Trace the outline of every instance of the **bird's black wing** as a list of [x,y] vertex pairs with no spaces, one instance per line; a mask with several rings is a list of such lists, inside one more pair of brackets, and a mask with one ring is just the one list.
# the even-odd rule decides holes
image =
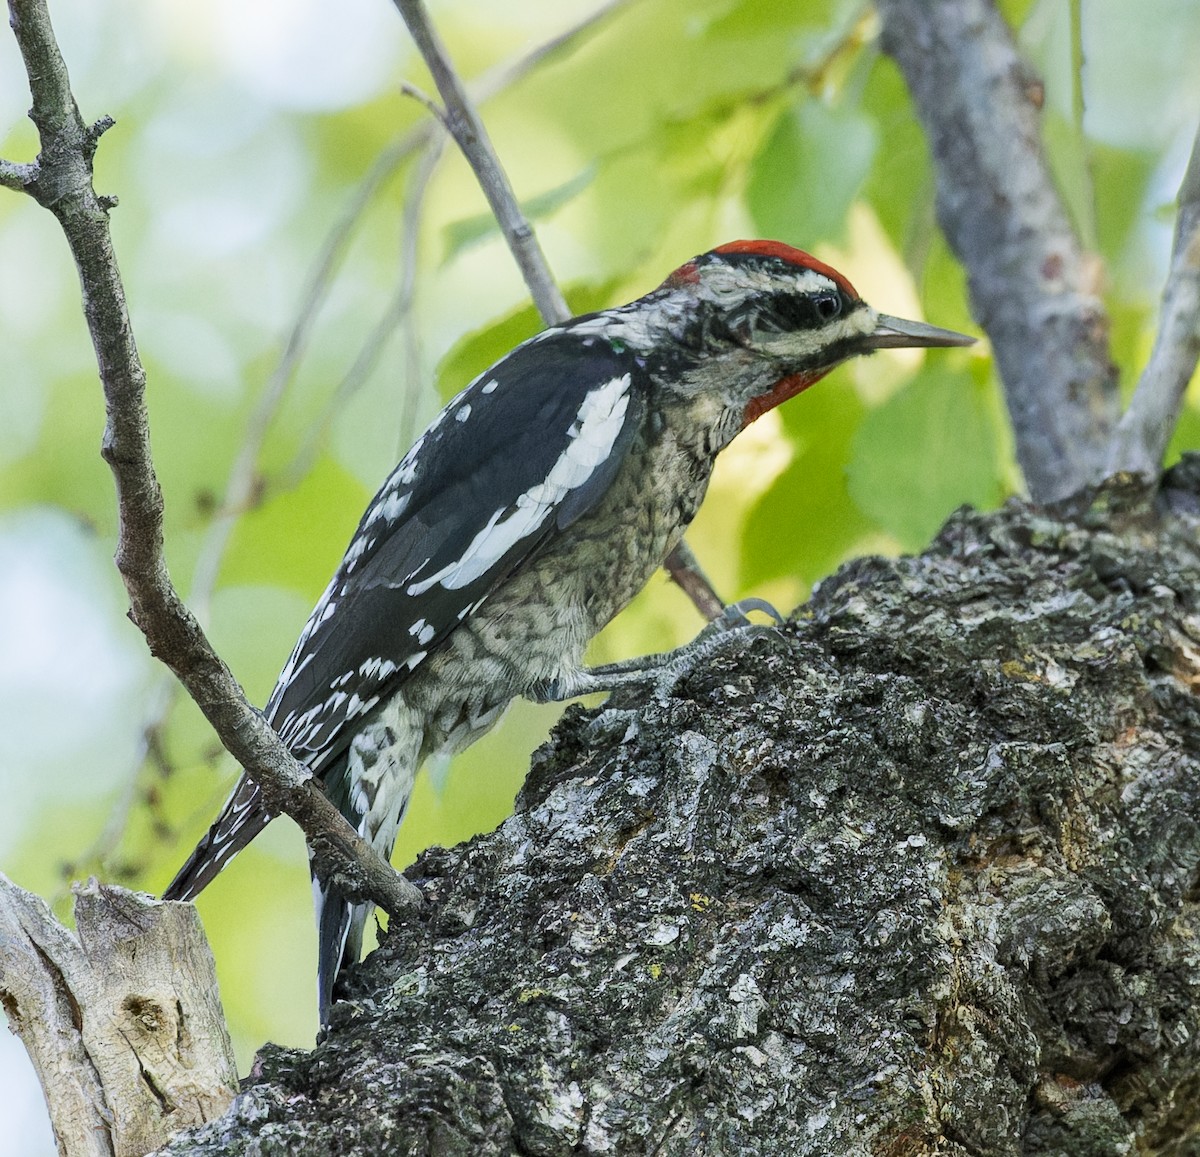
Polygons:
[[544,542],[590,510],[610,485],[642,416],[641,365],[628,350],[568,328],[547,331],[508,354],[455,397],[414,444],[368,507],[335,576],[310,617],[267,705],[266,715],[297,757],[317,771],[349,741],[355,721],[367,714]]

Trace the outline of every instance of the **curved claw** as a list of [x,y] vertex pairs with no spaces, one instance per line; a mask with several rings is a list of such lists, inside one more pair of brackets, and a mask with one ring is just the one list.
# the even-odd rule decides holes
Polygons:
[[739,628],[751,625],[748,615],[749,611],[757,611],[770,617],[776,626],[782,626],[786,620],[773,605],[761,598],[751,597],[726,606],[720,616],[714,622],[722,630]]

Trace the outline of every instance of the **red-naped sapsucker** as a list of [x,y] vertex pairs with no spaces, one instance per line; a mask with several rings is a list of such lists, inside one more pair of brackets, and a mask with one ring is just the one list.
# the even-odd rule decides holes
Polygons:
[[[310,768],[348,820],[385,857],[389,856],[419,767],[428,755],[458,751],[490,730],[513,698],[563,699],[645,676],[636,663],[590,672],[581,665],[589,641],[644,585],[682,536],[703,498],[716,457],[752,420],[807,388],[844,360],[882,348],[963,345],[973,340],[957,333],[879,314],[862,300],[844,276],[802,251],[771,241],[742,241],[721,246],[682,265],[658,288],[627,305],[572,319],[526,341],[482,374],[446,405],[399,463],[369,506],[334,577],[305,626],[264,711],[296,758]],[[167,890],[166,898],[192,899],[271,819],[253,782],[242,778],[217,820]],[[320,1015],[326,1023],[338,974],[358,959],[369,905],[352,903],[317,879]]]

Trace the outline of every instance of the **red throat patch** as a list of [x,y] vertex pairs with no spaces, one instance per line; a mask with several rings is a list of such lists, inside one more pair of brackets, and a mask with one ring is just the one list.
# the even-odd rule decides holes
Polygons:
[[833,366],[819,369],[801,372],[781,379],[768,391],[751,399],[743,413],[743,429],[765,413],[807,389],[829,373]]

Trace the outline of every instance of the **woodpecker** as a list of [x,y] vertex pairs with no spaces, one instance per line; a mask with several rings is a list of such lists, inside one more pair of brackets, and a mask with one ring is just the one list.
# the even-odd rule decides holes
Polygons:
[[[642,588],[681,538],[703,499],[716,457],[751,421],[807,388],[849,358],[883,348],[966,346],[972,337],[876,313],[844,276],[807,253],[773,241],[736,241],[697,256],[674,271],[660,287],[629,304],[574,318],[528,339],[475,379],[445,406],[398,464],[368,507],[332,580],[304,627],[265,708],[265,717],[355,829],[388,859],[420,764],[430,755],[458,752],[491,729],[514,697],[559,701],[645,676],[636,663],[588,671],[581,664],[590,641]],[[217,819],[165,892],[167,899],[193,899],[272,818],[253,782],[243,776]],[[370,905],[350,902],[314,875],[319,944],[318,1011],[326,1024],[340,973],[358,960]]]

